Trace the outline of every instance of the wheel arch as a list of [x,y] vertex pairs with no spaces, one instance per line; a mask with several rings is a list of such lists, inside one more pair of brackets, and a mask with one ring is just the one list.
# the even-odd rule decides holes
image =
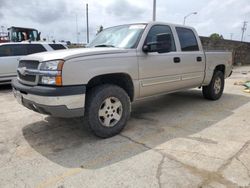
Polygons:
[[89,90],[97,86],[104,84],[113,84],[118,86],[125,90],[129,97],[132,102],[134,99],[135,92],[134,90],[134,86],[131,76],[126,73],[113,73],[111,74],[105,74],[96,76],[89,80],[86,87],[87,87],[87,94]]

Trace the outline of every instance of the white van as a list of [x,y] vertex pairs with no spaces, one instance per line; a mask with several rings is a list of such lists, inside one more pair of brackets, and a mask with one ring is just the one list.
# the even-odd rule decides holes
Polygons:
[[63,49],[67,49],[67,47],[62,44],[58,43],[43,43],[39,42],[31,43],[27,42],[24,42],[20,43],[0,43],[0,85],[2,84],[6,84],[11,83],[11,80],[17,76],[17,69],[20,58],[24,56],[36,53],[44,52]]

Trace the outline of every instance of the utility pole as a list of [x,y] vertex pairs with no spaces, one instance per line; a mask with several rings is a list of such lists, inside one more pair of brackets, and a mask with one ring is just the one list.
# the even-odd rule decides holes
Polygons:
[[245,31],[247,30],[247,23],[249,22],[245,21],[243,22],[242,33],[241,42],[243,42],[244,38]]
[[153,21],[156,21],[156,0],[153,0]]
[[78,15],[76,13],[76,39],[78,45],[79,43],[79,37],[78,24]]
[[234,33],[230,33],[230,40],[233,40],[233,37]]
[[87,28],[87,43],[89,43],[89,17],[88,8],[88,4],[86,4],[86,14]]

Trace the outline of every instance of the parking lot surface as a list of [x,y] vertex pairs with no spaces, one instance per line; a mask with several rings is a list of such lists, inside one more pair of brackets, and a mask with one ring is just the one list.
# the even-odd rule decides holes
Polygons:
[[0,188],[11,187],[33,187],[57,187],[61,188],[76,187],[165,187],[200,187],[209,188],[238,187],[250,187],[250,94],[243,92],[244,86],[234,85],[235,82],[244,81],[250,77],[250,67],[242,67],[235,70],[233,76],[226,81],[225,93],[221,100],[213,102],[203,99],[201,91],[197,89],[156,97],[133,104],[133,110],[130,121],[123,132],[119,135],[109,139],[100,139],[92,135],[85,127],[82,118],[72,119],[61,119],[44,116],[28,110],[17,103],[12,94],[10,86],[0,86]]

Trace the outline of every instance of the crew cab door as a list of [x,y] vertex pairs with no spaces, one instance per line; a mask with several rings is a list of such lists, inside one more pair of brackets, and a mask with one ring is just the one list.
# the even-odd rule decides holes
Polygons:
[[143,51],[138,54],[139,70],[140,92],[140,97],[145,97],[157,94],[159,94],[171,91],[176,90],[182,87],[181,84],[181,80],[183,65],[180,60],[180,52],[177,51],[176,42],[176,37],[174,37],[173,32],[171,27],[167,25],[153,25],[148,32],[144,44],[144,48],[147,44],[156,43],[157,41],[157,36],[163,34],[168,34],[171,38],[169,51],[164,53],[154,52],[147,52]]
[[178,38],[179,44],[178,43],[179,49],[177,50],[181,53],[179,55],[181,59],[182,74],[181,78],[182,82],[182,85],[186,88],[191,88],[201,86],[204,79],[205,73],[205,55],[203,51],[201,43],[197,33],[193,30],[188,28],[182,27],[175,27]]

